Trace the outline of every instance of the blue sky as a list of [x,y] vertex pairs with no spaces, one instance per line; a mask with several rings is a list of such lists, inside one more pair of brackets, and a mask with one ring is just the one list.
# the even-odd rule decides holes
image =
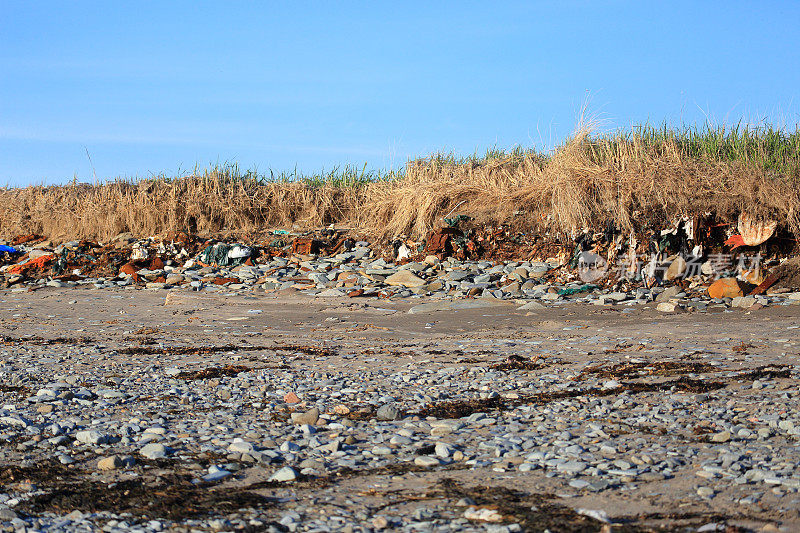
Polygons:
[[492,147],[535,146],[548,149],[571,133],[588,94],[590,111],[601,118],[605,129],[626,128],[645,121],[679,123],[766,122],[793,127],[800,121],[800,2],[505,2],[363,2],[37,2],[0,0],[0,184],[56,183],[109,178],[173,174],[218,162],[238,162],[241,167],[312,172],[350,163],[375,168],[401,167],[408,158],[442,150],[466,154]]

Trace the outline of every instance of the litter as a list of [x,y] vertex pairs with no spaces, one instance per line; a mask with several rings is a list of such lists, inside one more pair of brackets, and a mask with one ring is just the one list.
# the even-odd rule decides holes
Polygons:
[[0,253],[7,253],[13,255],[17,255],[23,253],[11,246],[5,245],[0,245]]
[[757,246],[763,243],[773,235],[777,227],[777,221],[769,219],[760,220],[746,213],[742,213],[739,217],[738,222],[738,230],[742,237],[743,243],[748,246]]
[[26,275],[31,272],[43,272],[48,269],[55,256],[51,254],[49,255],[45,255],[18,265],[14,266],[9,269],[10,274],[24,274]]

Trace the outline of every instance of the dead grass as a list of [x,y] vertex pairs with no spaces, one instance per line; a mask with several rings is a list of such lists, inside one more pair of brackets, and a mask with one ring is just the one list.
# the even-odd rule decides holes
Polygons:
[[663,223],[681,215],[698,215],[711,211],[723,221],[734,221],[741,211],[776,218],[797,236],[800,232],[800,180],[795,170],[793,175],[779,173],[747,160],[724,161],[687,154],[676,140],[655,144],[646,143],[635,137],[624,143],[617,138],[590,139],[587,132],[581,132],[546,160],[532,154],[482,161],[442,162],[434,158],[409,162],[406,179],[373,186],[382,192],[367,207],[371,219],[380,220],[382,236],[388,237],[400,234],[419,236],[440,220],[441,216],[460,204],[457,211],[474,216],[479,222],[514,223],[518,228],[544,231],[573,232],[592,227],[604,227],[609,220],[624,230],[643,229],[653,224],[662,227]]
[[106,241],[124,231],[144,236],[183,230],[206,235],[217,233],[258,233],[274,227],[317,228],[331,224],[358,228],[380,239],[399,237],[421,238],[451,211],[471,215],[480,223],[511,223],[520,230],[567,234],[591,227],[603,227],[611,220],[622,230],[642,230],[680,216],[714,212],[721,221],[734,221],[740,212],[775,218],[797,238],[800,228],[800,133],[707,130],[704,134],[643,129],[637,132],[594,138],[583,130],[547,157],[533,151],[494,152],[482,158],[457,159],[439,155],[408,162],[404,173],[376,177],[356,175],[345,180],[327,179],[277,180],[239,173],[235,167],[212,168],[201,175],[174,179],[121,180],[94,185],[37,186],[0,190],[0,237],[41,233],[56,241],[79,238]]

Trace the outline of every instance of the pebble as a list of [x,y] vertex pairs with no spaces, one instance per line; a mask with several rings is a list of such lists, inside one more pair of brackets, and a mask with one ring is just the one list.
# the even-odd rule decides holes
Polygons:
[[106,457],[99,460],[97,466],[99,470],[107,471],[108,470],[114,470],[122,467],[124,463],[120,457],[116,455]]
[[148,443],[138,451],[143,456],[149,459],[160,459],[165,458],[169,455],[170,451],[166,446],[160,443]]
[[312,425],[316,424],[319,419],[320,412],[318,408],[313,408],[303,412],[292,412],[291,417],[292,421],[296,424],[302,425],[303,424]]
[[395,420],[400,418],[400,411],[395,405],[391,404],[385,404],[380,407],[377,411],[376,415],[379,420]]
[[269,479],[269,481],[284,482],[296,481],[298,475],[297,471],[293,468],[287,466],[280,469],[273,474]]

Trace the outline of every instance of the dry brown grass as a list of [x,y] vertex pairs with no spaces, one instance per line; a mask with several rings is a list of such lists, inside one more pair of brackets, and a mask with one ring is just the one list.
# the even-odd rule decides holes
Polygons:
[[439,157],[410,161],[401,179],[341,186],[335,184],[269,183],[234,176],[222,169],[208,170],[203,176],[166,180],[116,181],[104,184],[16,188],[0,190],[0,237],[39,232],[56,241],[81,238],[105,241],[124,231],[144,236],[173,231],[189,231],[206,235],[218,233],[256,233],[279,227],[316,228],[334,223],[358,228],[383,240],[401,235],[418,238],[442,223],[442,217],[454,209],[484,223],[511,223],[521,230],[569,233],[614,222],[622,229],[642,229],[680,216],[714,212],[722,221],[733,221],[741,211],[773,217],[800,237],[800,177],[773,171],[745,159],[724,160],[688,155],[676,141],[653,144],[634,137],[622,142],[618,138],[592,139],[583,131],[548,157],[526,152],[477,160],[458,161]]
[[6,236],[33,233],[46,235],[55,241],[74,239],[107,240],[124,231],[144,236],[173,231],[187,231],[201,234],[258,232],[268,228],[297,224],[302,227],[316,227],[342,221],[348,217],[352,207],[362,198],[357,188],[327,186],[313,187],[300,183],[260,184],[252,180],[231,179],[219,171],[213,171],[204,176],[167,180],[117,181],[100,185],[76,185],[17,188],[0,191],[3,203],[0,213],[0,235]]
[[624,230],[642,229],[652,224],[660,225],[681,215],[698,215],[713,211],[722,221],[734,221],[741,211],[776,218],[797,236],[800,232],[800,191],[797,178],[769,172],[761,167],[741,161],[724,162],[704,158],[686,157],[676,144],[656,148],[644,143],[592,142],[583,131],[545,161],[533,154],[481,162],[445,163],[432,159],[409,163],[405,180],[374,185],[375,198],[364,206],[370,213],[369,219],[380,221],[379,232],[384,238],[402,234],[418,236],[441,221],[441,217],[459,204],[458,210],[486,223],[513,223],[522,230],[572,232],[593,227],[602,227],[610,220]]

